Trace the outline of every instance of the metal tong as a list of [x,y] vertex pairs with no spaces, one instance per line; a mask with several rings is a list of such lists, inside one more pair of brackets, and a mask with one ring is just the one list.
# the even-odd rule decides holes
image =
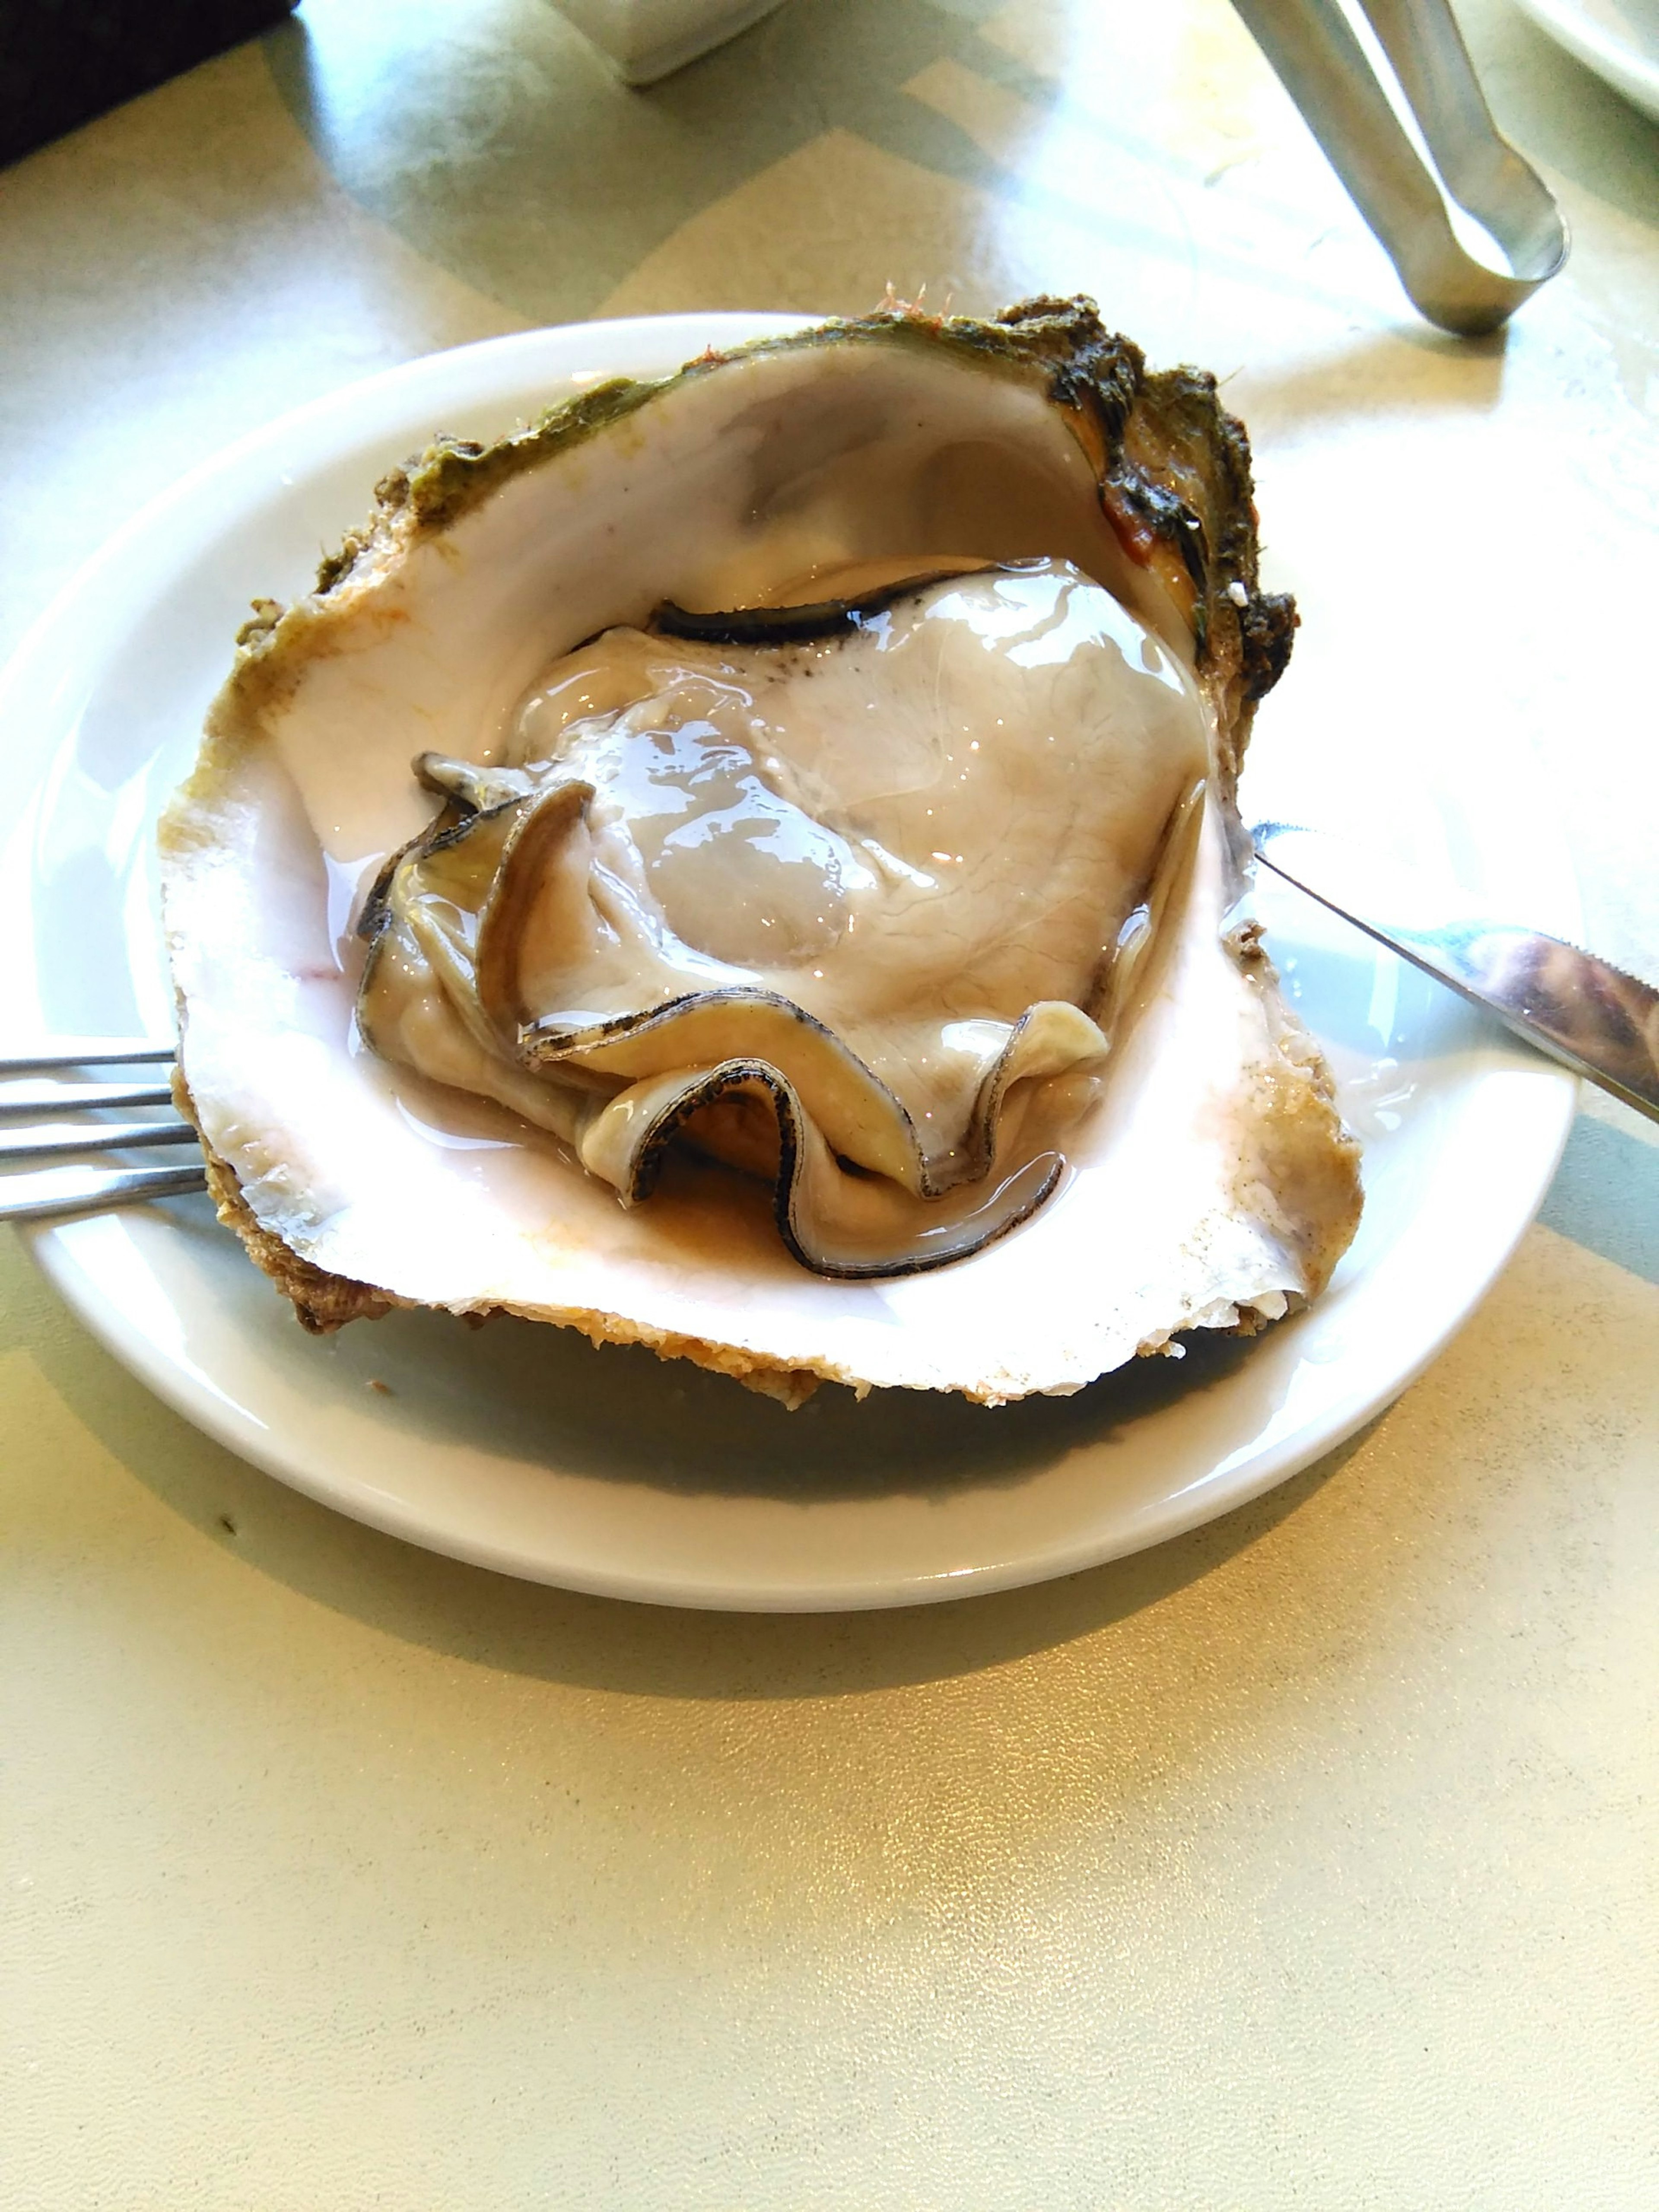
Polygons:
[[[1567,228],[1547,187],[1496,129],[1447,0],[1356,0],[1393,70],[1439,176],[1421,160],[1338,0],[1234,0],[1235,7],[1291,94],[1370,228],[1390,255],[1408,295],[1428,319],[1461,336],[1492,332],[1564,264],[1569,248]],[[1444,204],[1448,194],[1498,241],[1513,272],[1503,275],[1470,257],[1456,238]]]

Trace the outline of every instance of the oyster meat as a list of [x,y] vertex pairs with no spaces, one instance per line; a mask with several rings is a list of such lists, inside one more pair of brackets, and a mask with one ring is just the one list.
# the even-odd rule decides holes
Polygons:
[[294,608],[258,612],[161,835],[185,1088],[222,1212],[313,1328],[408,1304],[522,1314],[690,1357],[793,1401],[820,1380],[956,1389],[987,1401],[1073,1388],[1197,1326],[1250,1330],[1322,1288],[1358,1219],[1357,1163],[1316,1048],[1285,1011],[1251,929],[1237,927],[1237,772],[1255,702],[1281,670],[1294,617],[1260,588],[1244,436],[1194,371],[1154,377],[1085,302],[1036,301],[988,325],[891,311],[699,360],[672,379],[599,386],[493,448],[442,443],[380,487],[378,513]]
[[495,766],[420,757],[416,776],[450,804],[391,868],[359,927],[373,945],[359,998],[359,1030],[373,1049],[434,1079],[489,1096],[559,1136],[632,1204],[651,1194],[671,1145],[687,1139],[774,1184],[779,1231],[797,1259],[826,1276],[906,1273],[967,1256],[1024,1218],[1057,1187],[1064,1163],[1052,1144],[1093,1100],[1124,927],[1174,862],[1208,764],[1203,720],[1189,678],[1114,598],[1066,563],[1034,562],[909,584],[757,624],[753,615],[668,618],[696,640],[613,630],[561,662],[531,700]]

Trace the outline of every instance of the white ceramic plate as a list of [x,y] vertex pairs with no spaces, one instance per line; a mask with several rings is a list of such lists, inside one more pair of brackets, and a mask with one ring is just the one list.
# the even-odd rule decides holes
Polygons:
[[1563,47],[1650,116],[1659,120],[1659,0],[1517,0],[1524,13]]
[[[1570,1121],[1575,1087],[1420,977],[1288,890],[1263,890],[1264,910],[1290,991],[1329,1049],[1368,1152],[1365,1224],[1329,1291],[1309,1313],[1248,1345],[1203,1344],[1183,1361],[1151,1360],[1078,1395],[993,1411],[901,1393],[865,1402],[830,1389],[793,1416],[730,1383],[634,1348],[597,1351],[568,1333],[504,1320],[474,1334],[439,1316],[402,1314],[320,1340],[306,1337],[201,1198],[79,1218],[30,1232],[38,1261],[93,1332],[168,1403],[240,1455],[343,1512],[437,1550],[529,1578],[637,1599],[715,1607],[811,1610],[900,1604],[1015,1585],[1083,1568],[1188,1529],[1266,1490],[1349,1436],[1401,1391],[1468,1314],[1503,1264],[1546,1190]],[[206,465],[120,533],[31,634],[0,687],[0,733],[14,824],[1,879],[16,962],[6,1030],[166,1033],[171,1008],[155,921],[153,826],[160,803],[186,766],[248,600],[305,589],[319,556],[363,516],[374,478],[439,428],[488,437],[599,375],[663,371],[704,349],[786,326],[788,318],[691,317],[538,331],[419,361],[298,411]]]

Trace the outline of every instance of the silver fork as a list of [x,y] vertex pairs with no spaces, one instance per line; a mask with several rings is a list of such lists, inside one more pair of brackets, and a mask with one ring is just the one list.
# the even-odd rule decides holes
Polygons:
[[[171,1087],[165,1079],[90,1083],[17,1081],[12,1079],[87,1068],[151,1066],[173,1062],[175,1046],[155,1040],[99,1037],[55,1037],[33,1050],[0,1054],[0,1167],[9,1162],[126,1151],[131,1148],[198,1143],[197,1132],[182,1119],[96,1121],[56,1127],[50,1116],[172,1104]],[[179,1164],[152,1167],[61,1164],[30,1173],[0,1175],[0,1220],[42,1218],[204,1188],[206,1180],[199,1158]]]

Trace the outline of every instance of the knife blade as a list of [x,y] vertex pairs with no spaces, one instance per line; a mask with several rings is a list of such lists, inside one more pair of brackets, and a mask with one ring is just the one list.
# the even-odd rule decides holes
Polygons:
[[1256,854],[1274,872],[1470,1001],[1492,1012],[1513,1034],[1659,1121],[1659,992],[1609,963],[1548,933],[1468,910],[1448,915],[1446,896],[1394,863],[1329,834],[1290,824],[1264,821],[1250,833]]

